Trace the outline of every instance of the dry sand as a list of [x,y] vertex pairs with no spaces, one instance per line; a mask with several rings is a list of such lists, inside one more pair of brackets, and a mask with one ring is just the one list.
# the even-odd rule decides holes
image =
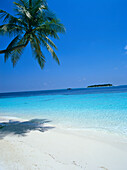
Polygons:
[[[13,130],[9,127],[6,127],[12,130],[2,130],[0,137],[0,170],[127,170],[127,139],[121,136],[111,134],[103,132],[98,132],[91,130],[82,131],[78,130],[61,129],[56,127],[52,129],[48,129],[44,132],[38,131],[38,129],[29,130],[29,132],[24,134],[15,134]],[[1,122],[4,121],[8,121],[8,118],[1,118]],[[47,125],[42,125],[45,127]],[[21,125],[24,126],[24,124]]]

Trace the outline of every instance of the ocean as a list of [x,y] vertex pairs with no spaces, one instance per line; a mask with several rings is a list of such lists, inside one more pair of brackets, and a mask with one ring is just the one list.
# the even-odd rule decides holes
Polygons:
[[38,91],[24,92],[4,93],[0,93],[0,116],[19,117],[17,118],[31,119],[35,118],[42,119],[46,119],[51,121],[51,124],[54,124],[60,127],[77,129],[81,129],[83,130],[88,129],[101,130],[113,133],[120,134],[127,136],[127,85],[123,86],[105,87],[95,88],[91,88],[73,89],[69,90],[65,89],[61,90],[54,90]]

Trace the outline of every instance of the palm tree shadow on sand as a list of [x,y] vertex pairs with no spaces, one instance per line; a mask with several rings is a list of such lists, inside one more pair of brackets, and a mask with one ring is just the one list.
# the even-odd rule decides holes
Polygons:
[[19,121],[9,120],[9,122],[4,122],[0,123],[0,139],[2,139],[8,135],[12,135],[25,136],[31,131],[37,131],[44,132],[54,128],[56,127],[51,126],[47,126],[44,124],[49,123],[52,121],[45,119],[31,119],[33,120],[25,121]]

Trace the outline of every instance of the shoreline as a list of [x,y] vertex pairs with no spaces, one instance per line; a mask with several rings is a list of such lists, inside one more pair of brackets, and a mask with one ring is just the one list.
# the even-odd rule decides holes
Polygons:
[[[115,130],[113,129],[111,129],[107,128],[109,129],[102,127],[104,128],[98,127],[93,128],[95,127],[79,127],[77,123],[75,127],[75,124],[71,125],[72,126],[62,123],[57,123],[48,118],[45,119],[45,120],[49,121],[50,123],[47,124],[50,126],[57,127],[57,129],[59,129],[68,131],[72,132],[74,132],[72,131],[78,132],[78,131],[83,133],[81,134],[86,134],[88,132],[97,134],[100,133],[107,135],[116,136],[116,137],[118,136],[122,138],[125,138],[126,141],[127,138],[127,133],[124,133],[120,131],[118,133],[116,128]],[[18,120],[22,122],[23,121],[27,121],[37,119],[43,119],[45,118],[40,117],[40,114],[38,118],[36,117],[38,116],[31,116],[27,117],[23,116],[24,117],[8,116],[0,115],[0,122],[3,121],[8,121],[9,119],[11,120],[15,120],[19,121]]]
[[[25,135],[19,135],[12,133],[7,134],[2,138],[0,140],[0,148],[1,152],[0,157],[0,164],[2,170],[17,170],[29,169],[30,170],[38,169],[49,170],[55,169],[56,170],[76,170],[80,169],[89,170],[122,170],[126,170],[127,165],[126,161],[127,153],[127,140],[119,136],[110,134],[106,134],[102,132],[97,132],[90,130],[85,131],[85,132],[66,129],[62,129],[57,127],[47,130],[43,132],[36,130],[37,129],[28,131]],[[52,126],[48,123],[42,127],[47,127]],[[4,120],[8,121],[10,118],[8,120],[7,116]],[[13,120],[19,120],[18,118]],[[13,133],[13,127],[12,130]]]

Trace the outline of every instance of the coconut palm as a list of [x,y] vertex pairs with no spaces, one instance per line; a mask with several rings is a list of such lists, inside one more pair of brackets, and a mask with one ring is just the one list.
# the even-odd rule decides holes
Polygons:
[[14,67],[22,54],[25,47],[30,43],[33,53],[39,64],[41,68],[43,68],[45,63],[45,57],[43,53],[42,52],[42,47],[46,47],[46,49],[50,52],[52,56],[56,61],[59,65],[59,60],[55,52],[54,53],[54,49],[58,49],[51,39],[56,38],[54,39],[59,39],[58,33],[64,33],[65,31],[63,24],[61,24],[59,19],[50,11],[47,5],[46,0],[19,0],[16,2],[14,2],[15,8],[15,16],[13,16],[5,11],[4,10],[0,10],[0,16],[3,20],[4,24],[0,26],[0,34],[5,35],[5,34],[13,36],[13,39],[5,50],[0,50],[0,54],[4,54],[5,63],[10,56]]

